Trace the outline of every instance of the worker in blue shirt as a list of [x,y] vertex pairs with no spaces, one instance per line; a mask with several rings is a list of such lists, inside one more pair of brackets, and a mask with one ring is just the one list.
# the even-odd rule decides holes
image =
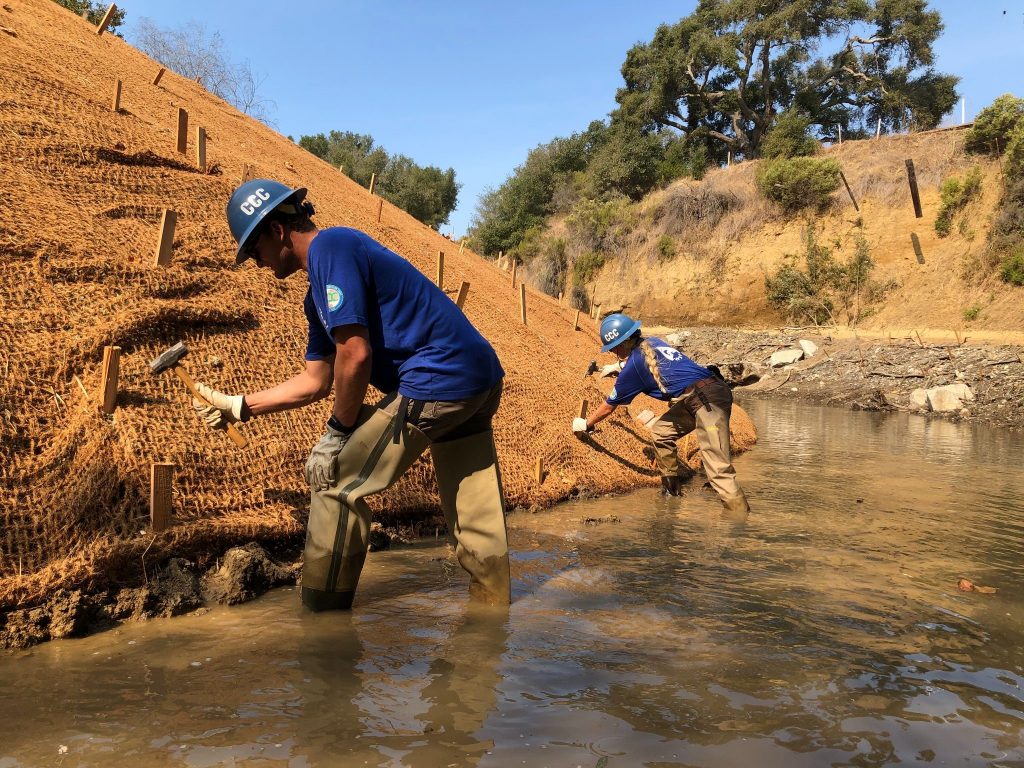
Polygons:
[[[368,549],[371,511],[364,498],[391,486],[429,446],[437,477],[440,501],[462,566],[470,575],[472,596],[501,605],[510,602],[509,564],[503,498],[491,424],[500,403],[504,373],[495,352],[448,296],[405,260],[359,230],[341,227],[318,230],[304,189],[293,189],[270,179],[257,179],[238,186],[227,205],[228,224],[238,245],[236,263],[250,258],[282,280],[302,270],[310,281],[303,305],[309,328],[304,371],[276,386],[252,394],[228,395],[200,384],[196,386],[208,403],[196,399],[193,406],[212,427],[219,428],[260,415],[305,406],[334,393],[333,407],[323,435],[306,462],[305,475],[312,489],[302,580],[302,600],[310,609],[350,608]],[[369,384],[386,395],[374,407],[363,404]]]
[[744,492],[737,482],[731,459],[729,423],[732,405],[732,394],[724,380],[709,369],[701,366],[661,339],[641,336],[641,324],[624,314],[616,313],[605,318],[601,324],[602,352],[611,351],[625,363],[609,396],[588,418],[575,418],[572,429],[578,434],[592,431],[595,425],[605,419],[620,405],[629,404],[640,393],[671,403],[668,411],[652,425],[653,443],[664,491],[671,495],[679,495],[681,483],[679,475],[678,440],[695,429],[701,458],[709,482],[729,512],[746,513],[750,510]]

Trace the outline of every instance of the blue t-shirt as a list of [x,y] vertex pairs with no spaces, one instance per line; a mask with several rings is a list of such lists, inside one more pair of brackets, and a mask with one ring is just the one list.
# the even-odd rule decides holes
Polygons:
[[711,372],[695,362],[664,341],[654,337],[649,337],[645,340],[653,347],[658,366],[658,370],[669,394],[667,397],[659,388],[644,359],[643,352],[639,345],[630,354],[607,400],[608,405],[618,406],[631,403],[638,394],[644,393],[657,399],[666,401],[679,396],[688,387],[700,380],[711,376]]
[[303,304],[309,324],[309,337],[305,359],[320,360],[332,357],[337,349],[331,331],[340,326],[354,324],[367,328],[372,354],[370,383],[385,394],[397,390],[401,395],[420,400],[464,400],[486,391],[502,380],[504,373],[494,350],[448,296],[404,259],[360,231],[339,226],[320,231],[309,246],[307,265],[310,286]]

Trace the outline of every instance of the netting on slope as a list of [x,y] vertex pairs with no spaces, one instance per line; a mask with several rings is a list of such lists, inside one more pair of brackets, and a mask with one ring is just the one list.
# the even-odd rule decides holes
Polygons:
[[[242,451],[198,422],[182,384],[171,373],[153,376],[147,362],[179,340],[192,350],[182,363],[194,377],[228,393],[250,392],[276,383],[301,370],[306,330],[301,305],[306,283],[299,274],[281,283],[254,267],[231,267],[234,247],[223,219],[224,204],[248,163],[259,174],[309,188],[320,226],[341,224],[365,230],[433,277],[438,249],[446,251],[444,289],[453,296],[464,279],[471,283],[465,314],[494,345],[509,376],[495,430],[509,506],[545,505],[583,488],[604,493],[658,481],[644,448],[648,435],[623,412],[595,437],[599,450],[571,438],[568,425],[583,396],[596,406],[603,394],[581,374],[599,346],[592,321],[583,318],[580,331],[573,331],[574,311],[530,290],[527,327],[520,324],[518,294],[507,274],[386,204],[379,224],[376,198],[323,162],[204,91],[200,85],[168,73],[157,88],[150,84],[157,65],[115,37],[96,37],[89,25],[48,0],[33,0],[0,9],[0,24],[15,31],[0,61],[0,280],[0,609],[39,601],[57,587],[99,588],[139,580],[144,565],[171,554],[193,557],[245,539],[272,541],[300,536],[308,502],[301,466],[322,431],[330,403],[261,418],[243,426],[251,444]],[[397,485],[373,500],[380,519],[402,521],[438,512],[432,465],[424,456]],[[155,536],[147,532],[150,463],[175,463],[174,527]],[[179,105],[188,109],[192,126],[206,127],[210,168],[201,170],[174,149],[173,120]],[[121,346],[118,410],[108,417],[96,409],[104,345]],[[153,265],[160,215],[166,207],[178,212],[172,263],[164,269]],[[750,422],[739,412],[733,421],[740,449],[754,442]],[[115,77],[124,81],[121,113],[110,112],[109,99]],[[541,484],[533,476],[538,456],[549,473]]]

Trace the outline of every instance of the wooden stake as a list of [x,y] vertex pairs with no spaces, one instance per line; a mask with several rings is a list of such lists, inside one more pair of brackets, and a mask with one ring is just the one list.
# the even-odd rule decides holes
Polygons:
[[470,287],[470,283],[464,280],[461,284],[456,301],[456,305],[461,309],[463,308]]
[[838,141],[839,145],[842,145],[842,128],[840,124],[838,127],[837,125],[838,131]]
[[173,240],[177,214],[172,210],[165,209],[162,215],[159,236],[157,245],[155,262],[156,266],[166,267],[170,264],[172,252]]
[[165,72],[166,71],[164,67],[160,67],[152,82],[152,85],[157,86]]
[[182,154],[186,154],[187,148],[188,114],[184,108],[179,107],[177,117],[177,130],[176,143],[177,151]]
[[559,292],[558,296],[558,300],[559,304],[561,304],[563,299],[563,292]]
[[243,184],[250,179],[250,175],[252,172],[252,166],[247,163],[243,165],[243,169],[239,181],[239,185]]
[[460,247],[459,252],[461,255],[464,251],[465,245],[465,241],[464,239],[460,241]]
[[120,79],[116,79],[111,105],[111,110],[116,113],[119,113],[120,109],[120,104],[122,89],[122,82]]
[[438,252],[437,265],[437,274],[436,285],[443,290],[444,264],[445,255],[444,252],[439,250]]
[[579,321],[580,311],[581,310],[577,309],[574,321],[574,328],[575,332],[580,330],[579,325]]
[[371,173],[371,179],[369,185],[369,194],[372,195],[374,194],[376,175],[375,173]]
[[520,283],[520,298],[521,320],[524,327],[527,323],[526,304],[526,294],[525,283]]
[[102,379],[100,391],[101,400],[100,409],[103,413],[112,414],[115,410],[118,390],[120,347],[116,346],[105,346],[102,367]]
[[579,413],[579,417],[584,419],[587,417],[588,409],[588,401],[586,398],[582,398],[580,404]]
[[175,467],[174,463],[153,462],[151,468],[150,515],[152,532],[158,532],[167,529],[170,525],[170,518],[173,506],[172,499],[173,476]]
[[536,460],[535,469],[535,477],[538,484],[543,484],[545,474],[544,467],[543,457],[538,456]]
[[378,203],[377,216],[377,220],[378,224],[381,221],[383,204],[384,201],[383,198],[379,198]]
[[842,170],[840,170],[840,176],[856,211],[860,212],[859,211],[859,206],[850,186]]
[[880,117],[878,120],[876,134],[876,139],[880,138],[881,133],[882,121]]
[[105,31],[117,9],[116,4],[111,4],[102,18],[96,29],[96,33],[99,37]]
[[206,132],[204,127],[197,127],[196,132],[196,163],[198,168],[205,172],[206,168]]
[[516,258],[512,256],[511,279],[511,284],[514,289],[516,284],[517,266],[518,262]]
[[915,254],[916,259],[919,264],[925,264],[925,259],[921,243],[916,232],[912,232],[911,235],[912,246]]
[[919,194],[914,165],[912,159],[906,159],[905,163],[906,165],[908,177],[915,213],[916,218],[922,218],[923,214]]

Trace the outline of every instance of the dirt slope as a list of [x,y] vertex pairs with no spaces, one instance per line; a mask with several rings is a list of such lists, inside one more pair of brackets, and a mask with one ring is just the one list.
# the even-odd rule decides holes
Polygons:
[[[595,437],[603,452],[572,439],[567,428],[583,397],[600,398],[596,385],[581,376],[598,343],[592,322],[574,332],[573,311],[530,290],[528,327],[520,325],[518,295],[508,275],[385,203],[382,223],[376,221],[377,199],[334,169],[191,82],[169,72],[153,87],[157,65],[116,37],[103,35],[50,0],[4,0],[0,13],[0,161],[0,372],[0,609],[39,601],[57,587],[101,588],[136,581],[171,554],[208,561],[232,542],[296,540],[301,536],[307,498],[300,468],[328,413],[327,403],[245,424],[250,446],[243,451],[199,424],[177,379],[151,376],[147,362],[179,339],[193,350],[185,362],[193,376],[229,392],[253,391],[300,370],[306,332],[300,304],[306,285],[299,275],[282,284],[252,267],[230,268],[233,244],[223,218],[224,204],[248,163],[256,173],[308,188],[322,226],[341,224],[366,230],[433,277],[438,250],[446,251],[444,288],[453,294],[464,279],[472,282],[465,313],[497,349],[509,377],[495,431],[510,505],[547,504],[581,490],[602,492],[658,482],[643,449],[645,438],[625,413]],[[433,469],[425,458],[377,503],[385,522],[436,513]],[[147,531],[150,464],[157,460],[176,464],[174,528],[156,536]],[[104,345],[122,347],[119,406],[111,417],[96,410]],[[162,209],[178,212],[172,264],[162,269],[152,263]],[[173,134],[178,106],[189,110],[189,152],[178,155]],[[194,166],[195,126],[207,130],[208,173]],[[115,78],[124,81],[120,113],[110,111]],[[549,472],[540,485],[533,476],[538,456]],[[753,441],[752,426],[738,415],[746,446]]]

